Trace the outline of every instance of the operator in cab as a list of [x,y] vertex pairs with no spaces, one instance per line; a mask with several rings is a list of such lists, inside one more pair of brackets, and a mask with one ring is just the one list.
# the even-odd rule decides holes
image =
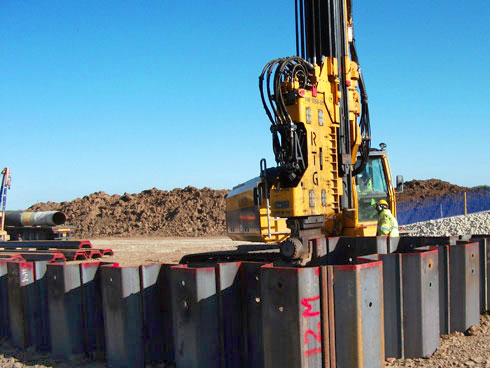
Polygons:
[[364,195],[369,194],[373,192],[373,186],[372,181],[369,175],[365,172],[360,175],[357,186],[356,185],[357,193],[360,195]]
[[396,219],[393,215],[388,207],[388,204],[386,200],[379,200],[376,206],[376,209],[378,213],[377,236],[385,236],[387,235],[391,237],[399,237],[398,223]]

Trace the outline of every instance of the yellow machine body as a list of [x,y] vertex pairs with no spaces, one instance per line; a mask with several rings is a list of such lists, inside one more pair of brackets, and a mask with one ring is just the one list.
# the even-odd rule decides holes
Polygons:
[[[368,195],[357,193],[356,176],[352,180],[354,208],[348,211],[340,211],[340,198],[343,194],[342,179],[339,175],[338,153],[339,103],[337,59],[328,57],[321,68],[316,66],[317,89],[313,91],[301,90],[295,103],[287,106],[287,110],[294,121],[304,125],[307,141],[307,167],[298,185],[290,188],[272,187],[270,191],[270,201],[262,200],[258,204],[257,193],[263,192],[259,177],[234,188],[226,198],[227,234],[235,240],[260,241],[270,243],[281,242],[289,236],[290,232],[286,225],[286,219],[320,215],[324,215],[325,221],[322,231],[326,236],[376,236],[377,223],[375,204],[380,199],[387,199],[393,212],[396,216],[396,204],[391,173],[386,151],[376,151],[370,161],[371,166],[375,161],[376,177],[371,177],[372,182],[376,183],[375,192]],[[361,139],[357,122],[360,113],[359,94],[356,88],[359,76],[357,64],[348,60],[346,64],[349,99],[349,118],[352,147],[351,161],[355,164]],[[283,84],[284,89],[294,89],[295,82]],[[359,217],[359,205],[363,210]],[[365,215],[366,210],[370,216]]]
[[[271,243],[280,243],[289,237],[290,231],[286,225],[287,213],[281,216],[273,215],[272,206],[277,205],[274,200],[278,198],[280,202],[289,200],[281,190],[271,189],[271,197],[269,215],[267,209],[267,201],[263,200],[260,206],[255,199],[256,194],[260,189],[260,178],[256,178],[234,188],[228,195],[226,199],[226,211],[227,233],[230,238],[234,240]],[[325,236],[375,236],[377,231],[377,213],[374,205],[381,199],[386,199],[390,206],[392,212],[396,217],[396,198],[387,152],[382,150],[372,152],[366,170],[374,187],[368,192],[362,192],[356,184],[357,178],[353,178],[355,209],[350,217],[344,216],[344,214],[333,211],[322,213],[325,217],[325,223],[321,230]],[[304,200],[304,196],[298,196],[301,205]],[[292,190],[285,193],[298,193]],[[297,202],[292,202],[294,207]],[[268,231],[270,227],[270,237]],[[327,206],[327,210],[331,208]]]
[[[309,28],[305,28],[307,42],[312,42],[306,49],[307,60],[293,57],[273,60],[267,64],[259,78],[259,85],[263,104],[270,121],[277,167],[269,170],[261,166],[261,176],[234,188],[226,198],[227,231],[231,239],[272,242],[280,242],[290,236],[305,239],[311,235],[306,232],[320,224],[322,233],[328,236],[376,236],[377,224],[376,203],[381,199],[387,200],[394,215],[396,215],[395,193],[386,151],[369,149],[370,140],[369,115],[364,82],[358,63],[353,34],[352,5],[350,0],[339,0],[339,9],[343,9],[341,13],[333,13],[341,22],[333,23],[325,34],[331,44],[318,54],[314,50],[325,45],[315,41],[311,31],[317,31],[314,24]],[[346,37],[330,39],[330,32],[342,34]],[[309,22],[315,17],[308,13]],[[305,230],[305,238],[298,233]]]
[[[294,105],[287,106],[288,112],[293,120],[303,124],[305,128],[308,148],[307,161],[307,168],[298,186],[291,188],[276,188],[271,191],[271,208],[272,216],[283,217],[299,217],[315,215],[323,215],[329,218],[338,215],[340,206],[340,197],[343,193],[342,180],[339,176],[338,155],[339,101],[340,95],[337,90],[338,76],[337,72],[338,68],[336,59],[327,57],[322,68],[316,66],[317,86],[315,91],[300,90],[300,96]],[[356,159],[357,149],[361,141],[359,129],[355,129],[356,121],[360,111],[359,102],[359,96],[356,90],[358,77],[356,63],[350,62],[347,66],[352,72],[348,74],[348,82],[352,87],[349,93],[351,110],[349,114],[352,132],[357,132],[351,139],[354,144],[352,155],[354,163]]]
[[282,242],[289,237],[290,231],[286,225],[286,220],[283,218],[272,217],[268,209],[266,199],[260,205],[257,200],[257,194],[262,190],[260,178],[254,178],[245,183],[236,186],[228,195],[226,199],[226,213],[227,233],[230,238],[234,240],[257,242],[276,243]]

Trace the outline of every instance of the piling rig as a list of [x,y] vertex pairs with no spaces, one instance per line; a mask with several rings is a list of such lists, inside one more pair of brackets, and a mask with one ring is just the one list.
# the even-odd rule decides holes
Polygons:
[[[281,252],[285,258],[305,263],[313,257],[309,240],[323,236],[376,236],[376,217],[375,204],[380,199],[386,199],[392,211],[396,215],[395,191],[384,143],[380,149],[371,149],[371,133],[367,93],[355,45],[352,0],[295,0],[296,33],[296,56],[275,59],[266,64],[259,78],[259,87],[262,103],[271,124],[272,143],[276,166],[268,168],[264,158],[260,164],[260,176],[234,188],[227,197],[227,232],[231,239],[281,243]],[[372,189],[364,193],[356,185],[361,177],[369,177]],[[402,190],[403,177],[398,176],[396,190]]]

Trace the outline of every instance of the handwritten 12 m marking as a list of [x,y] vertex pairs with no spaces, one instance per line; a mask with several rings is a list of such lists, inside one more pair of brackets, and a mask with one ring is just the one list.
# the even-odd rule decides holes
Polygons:
[[[308,357],[315,354],[321,353],[321,346],[322,342],[321,337],[321,322],[317,322],[317,330],[315,333],[313,330],[309,329],[305,332],[304,337],[304,344],[307,345],[313,341],[308,336],[312,335],[314,339],[320,344],[320,347],[307,350],[305,350],[305,356]],[[319,316],[321,312],[317,311],[312,311],[312,307],[311,302],[319,300],[320,296],[309,298],[302,298],[301,303],[305,308],[302,314],[303,318],[307,319],[307,318]]]

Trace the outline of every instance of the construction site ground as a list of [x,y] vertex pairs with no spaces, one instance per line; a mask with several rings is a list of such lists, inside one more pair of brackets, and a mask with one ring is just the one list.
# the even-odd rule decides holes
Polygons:
[[[29,211],[60,210],[67,215],[68,225],[76,227],[76,237],[90,239],[95,248],[112,248],[115,254],[111,257],[104,257],[104,261],[118,263],[123,266],[157,263],[178,263],[184,255],[211,251],[234,250],[250,243],[232,241],[225,236],[225,197],[229,190],[187,187],[166,192],[155,188],[134,194],[110,195],[103,192],[98,192],[67,202],[51,202],[34,204]],[[490,315],[482,315],[481,327],[475,328],[467,334],[457,333],[441,337],[441,345],[432,357],[424,359],[387,360],[386,367],[490,367]],[[54,360],[52,356],[31,351],[22,351],[14,348],[4,339],[0,344],[0,367],[59,367],[105,367],[105,362],[95,362],[82,357],[70,362]],[[490,212],[458,218],[452,218],[411,225],[409,227],[414,233],[428,235],[479,233],[490,233]],[[436,179],[424,180],[415,180],[405,183],[405,192],[398,196],[398,201],[408,201],[457,193],[471,189],[458,186]],[[477,229],[471,221],[479,223]]]
[[[107,257],[103,260],[110,262],[117,262],[123,265],[136,265],[148,263],[177,263],[183,255],[208,251],[231,250],[247,244],[246,242],[236,242],[224,237],[178,238],[149,238],[102,238],[92,240],[93,246],[99,248],[112,248],[116,254],[112,257]],[[471,329],[467,334],[457,333],[441,337],[441,346],[432,357],[425,359],[402,359],[398,360],[390,359],[386,362],[386,367],[490,367],[490,315],[481,315],[481,326]],[[16,368],[25,367],[56,367],[60,368],[75,367],[105,367],[105,362],[95,362],[82,357],[74,361],[57,361],[47,354],[43,354],[32,351],[22,351],[14,348],[5,340],[0,342],[0,367],[12,367]],[[167,367],[162,364],[157,367]]]

